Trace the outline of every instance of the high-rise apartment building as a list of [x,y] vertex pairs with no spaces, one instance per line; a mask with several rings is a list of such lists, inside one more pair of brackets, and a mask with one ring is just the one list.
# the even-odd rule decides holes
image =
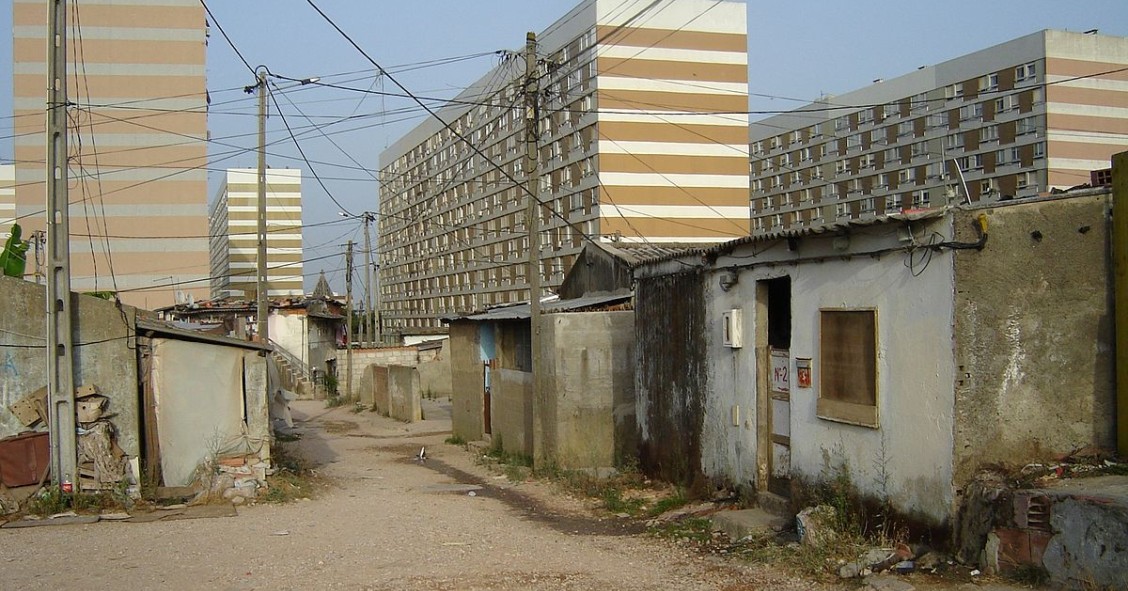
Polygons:
[[[146,307],[173,304],[174,290],[186,291],[199,298],[207,295],[208,259],[206,151],[207,127],[207,95],[205,85],[206,18],[198,0],[88,0],[68,3],[68,75],[70,178],[71,284],[76,291],[119,290],[124,302]],[[45,141],[48,4],[37,0],[13,0],[13,71],[15,182],[15,211],[26,234],[44,228],[45,190]]]
[[0,240],[6,240],[9,235],[13,221],[16,216],[15,197],[15,166],[10,164],[0,164]]
[[[627,0],[586,0],[538,35],[539,155],[537,197],[544,205],[534,246],[539,251],[541,283],[547,289],[559,286],[586,240],[668,243],[705,243],[731,239],[748,234],[747,75],[746,5],[739,1],[680,0],[639,3]],[[516,53],[438,113],[443,123],[432,117],[382,153],[379,234],[381,308],[385,333],[416,334],[442,332],[439,317],[530,298],[526,266],[530,244],[525,223],[527,166],[524,58]]]
[[1045,30],[839,96],[827,97],[792,112],[752,123],[750,133],[752,226],[756,234],[962,202],[1020,197],[1089,183],[1091,170],[1108,168],[1110,156],[1128,147],[1128,38]]
[[[229,297],[252,299],[258,294],[256,278],[258,243],[258,177],[256,169],[229,169],[210,209],[211,298]],[[269,298],[303,296],[303,251],[301,185],[302,175],[300,169],[268,169],[266,179],[267,265],[267,294]]]

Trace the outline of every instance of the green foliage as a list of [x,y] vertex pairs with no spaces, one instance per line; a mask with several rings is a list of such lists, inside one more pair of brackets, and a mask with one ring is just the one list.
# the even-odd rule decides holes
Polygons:
[[80,493],[66,493],[56,486],[47,486],[31,497],[28,502],[28,511],[34,515],[47,516],[72,510],[76,512],[96,513],[105,509],[120,508],[124,505],[110,492]]
[[653,517],[681,507],[687,504],[689,500],[685,493],[684,489],[680,488],[675,489],[674,494],[659,499],[648,509],[648,514]]
[[14,223],[11,228],[10,235],[6,241],[2,251],[0,251],[0,272],[6,276],[18,278],[22,278],[26,267],[26,254],[30,246],[29,242],[21,239],[22,229],[18,223]]

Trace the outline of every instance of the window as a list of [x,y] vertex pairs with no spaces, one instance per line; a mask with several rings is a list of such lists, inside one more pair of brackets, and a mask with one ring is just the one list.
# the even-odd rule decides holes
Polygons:
[[1044,158],[1045,156],[1045,150],[1046,146],[1044,142],[1038,142],[1033,145],[1033,154],[1035,159]]
[[809,161],[812,159],[811,150],[809,147],[805,147],[799,150],[799,159],[802,161]]
[[889,173],[881,173],[877,176],[876,187],[879,188],[885,188],[889,186]]
[[982,103],[977,103],[961,107],[959,112],[961,121],[965,121],[969,120],[982,118],[983,110]]
[[835,131],[841,131],[848,128],[848,122],[847,117],[843,116],[835,119],[834,121]]
[[1015,82],[1022,82],[1032,80],[1036,77],[1036,63],[1032,62],[1016,67],[1015,72]]
[[927,208],[930,207],[930,196],[928,190],[918,190],[911,193],[911,207],[915,209]]
[[922,141],[912,144],[911,150],[911,154],[913,158],[922,157],[928,155],[927,142]]
[[999,137],[999,133],[998,126],[994,125],[991,125],[980,128],[980,142],[982,143],[998,141]]
[[858,112],[857,116],[859,125],[863,125],[874,121],[874,111],[871,109],[864,109]]
[[898,180],[899,184],[903,184],[915,181],[915,169],[913,168],[901,169],[903,170],[898,171]]
[[876,159],[874,154],[865,154],[859,158],[859,169],[874,168]]
[[982,92],[997,91],[999,84],[999,77],[997,73],[991,73],[980,78],[979,89]]
[[901,208],[901,199],[900,195],[893,194],[886,197],[885,207],[886,213],[893,213],[900,212]]
[[921,93],[914,96],[910,100],[910,107],[911,111],[915,112],[919,110],[927,110],[928,102],[928,98],[926,93]]
[[946,149],[962,149],[964,145],[964,139],[963,134],[959,133],[946,136],[945,141],[945,145]]
[[1008,95],[1003,97],[1002,97],[995,100],[995,110],[996,114],[1002,113],[1017,108],[1017,101],[1015,95]]
[[913,133],[913,123],[910,121],[905,121],[898,124],[897,133],[899,137],[902,137],[910,135]]
[[763,153],[764,149],[763,145],[763,141],[755,141],[752,146],[752,150],[754,154],[759,154]]
[[860,149],[862,145],[862,141],[861,134],[854,134],[847,137],[847,150]]
[[1016,135],[1023,135],[1036,133],[1037,129],[1037,121],[1035,117],[1026,117],[1017,121],[1016,126]]
[[819,398],[817,402],[817,415],[824,419],[871,427],[878,427],[877,398],[877,341],[876,310],[820,310],[820,349]]
[[963,84],[953,84],[945,87],[945,98],[950,100],[952,99],[959,98],[963,96]]

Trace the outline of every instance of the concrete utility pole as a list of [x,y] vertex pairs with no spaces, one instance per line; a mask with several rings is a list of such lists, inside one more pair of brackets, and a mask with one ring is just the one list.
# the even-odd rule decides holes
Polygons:
[[526,168],[527,172],[527,209],[526,220],[528,245],[527,280],[529,285],[532,381],[533,386],[534,428],[534,461],[539,462],[543,456],[536,448],[543,439],[540,435],[544,433],[543,416],[536,411],[543,390],[539,378],[544,366],[541,356],[541,344],[540,325],[541,308],[540,304],[541,288],[539,230],[540,203],[538,197],[540,180],[538,163],[539,157],[539,85],[537,67],[537,43],[535,33],[528,32],[525,56],[525,108],[525,130],[527,154]]
[[257,213],[256,301],[257,333],[261,343],[269,343],[268,314],[269,316],[267,277],[267,233],[266,196],[267,183],[266,174],[266,127],[267,105],[267,68],[260,66],[257,71],[258,113]]
[[353,341],[352,318],[353,314],[352,291],[353,253],[353,241],[349,240],[347,244],[346,257],[346,369],[345,392],[345,396],[351,396],[352,390],[353,361],[352,359]]
[[362,213],[364,222],[364,233],[365,247],[364,251],[365,285],[365,313],[362,331],[367,336],[366,341],[369,346],[375,346],[378,336],[374,322],[376,313],[373,303],[373,286],[372,279],[370,224],[374,219],[374,213],[366,211]]
[[1128,457],[1128,151],[1113,155],[1112,162],[1113,213],[1112,230],[1114,281],[1114,319],[1116,346],[1116,423],[1118,452],[1121,457]]
[[74,386],[73,344],[69,255],[67,96],[66,38],[67,16],[66,0],[51,0],[49,8],[48,56],[47,149],[47,256],[49,269],[47,273],[47,334],[50,458],[55,484],[65,490],[67,482],[74,484],[77,480],[77,449]]

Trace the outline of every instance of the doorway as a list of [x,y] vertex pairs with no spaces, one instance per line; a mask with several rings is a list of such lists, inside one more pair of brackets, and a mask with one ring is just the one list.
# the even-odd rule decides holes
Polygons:
[[766,485],[767,491],[785,498],[790,498],[790,460],[791,456],[790,421],[791,360],[790,354],[792,317],[791,308],[791,280],[787,276],[758,282],[757,292],[759,317],[766,320],[765,325],[758,333],[757,350],[761,352],[760,392],[765,399],[759,407],[765,412],[766,425],[759,439],[760,448],[768,451],[763,456],[767,462]]

